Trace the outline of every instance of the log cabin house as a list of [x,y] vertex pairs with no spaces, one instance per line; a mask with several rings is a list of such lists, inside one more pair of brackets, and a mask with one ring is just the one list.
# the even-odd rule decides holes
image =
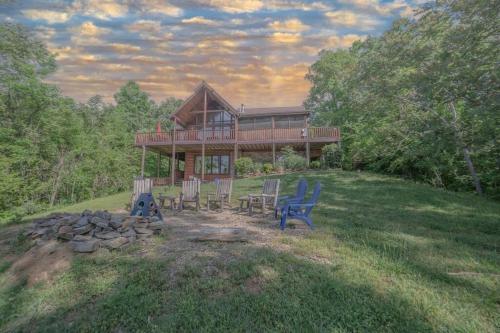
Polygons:
[[[276,165],[280,150],[285,146],[290,146],[305,156],[307,163],[312,159],[319,158],[322,146],[333,143],[340,143],[340,134],[338,128],[328,127],[309,127],[309,113],[302,106],[284,107],[246,108],[242,105],[238,109],[232,106],[208,84],[203,81],[196,88],[193,94],[172,114],[171,119],[174,123],[173,130],[163,132],[159,126],[155,132],[135,134],[135,146],[142,148],[141,176],[144,176],[144,160],[146,150],[158,153],[157,177],[152,179],[155,186],[171,184],[194,176],[204,181],[210,181],[216,178],[232,177],[235,173],[234,162],[239,157],[249,157],[256,161]],[[170,157],[169,170],[170,177],[159,178],[159,168],[162,155]]]

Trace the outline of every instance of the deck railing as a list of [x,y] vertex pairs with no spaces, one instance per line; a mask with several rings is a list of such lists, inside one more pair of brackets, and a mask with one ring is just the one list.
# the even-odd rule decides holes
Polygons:
[[[274,128],[246,130],[239,130],[236,137],[234,129],[220,129],[216,130],[208,129],[205,130],[205,143],[233,143],[237,141],[241,143],[266,142],[284,142],[317,141],[337,141],[341,138],[338,128],[330,127],[310,127],[308,128]],[[160,132],[136,133],[135,145],[151,145],[172,144],[174,132]],[[192,129],[188,130],[176,130],[175,133],[175,142],[179,144],[201,143],[203,140],[203,130]]]

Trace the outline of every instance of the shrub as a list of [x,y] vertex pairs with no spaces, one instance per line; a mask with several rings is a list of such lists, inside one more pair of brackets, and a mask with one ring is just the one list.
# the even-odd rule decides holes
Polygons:
[[270,174],[269,173],[273,172],[274,168],[272,164],[270,163],[266,163],[264,164],[263,164],[262,168],[262,172],[266,174]]
[[342,166],[342,152],[338,145],[334,144],[330,144],[325,146],[322,148],[322,159],[325,167],[332,168],[341,168]]
[[320,169],[321,167],[321,162],[317,160],[313,161],[311,161],[310,164],[310,168],[313,169]]
[[259,162],[254,162],[253,171],[256,175],[258,175],[262,172],[263,166],[263,164]]
[[235,162],[235,168],[237,175],[242,176],[247,175],[252,172],[254,171],[254,164],[251,158],[245,157],[244,157],[237,159]]
[[283,157],[282,161],[285,168],[285,169],[292,170],[300,170],[304,169],[306,165],[306,161],[305,158],[299,155],[294,151],[292,147],[286,146],[281,150]]

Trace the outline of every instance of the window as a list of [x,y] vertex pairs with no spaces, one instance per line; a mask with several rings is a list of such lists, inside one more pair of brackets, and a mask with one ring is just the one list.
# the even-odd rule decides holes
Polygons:
[[[205,174],[229,174],[229,155],[213,155],[211,156],[205,156]],[[198,155],[195,158],[195,174],[201,174],[202,166],[202,156]]]
[[275,127],[278,128],[301,128],[305,127],[305,123],[304,116],[300,115],[296,116],[279,116],[275,117]]

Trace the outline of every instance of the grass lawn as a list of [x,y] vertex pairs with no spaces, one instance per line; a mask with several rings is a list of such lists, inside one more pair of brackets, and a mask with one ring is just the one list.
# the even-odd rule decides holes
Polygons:
[[[319,206],[313,213],[316,230],[299,237],[285,230],[277,241],[289,250],[283,251],[250,243],[241,245],[230,259],[203,253],[180,270],[171,271],[172,257],[145,253],[137,245],[112,253],[75,256],[69,269],[49,281],[28,287],[24,279],[8,283],[9,261],[0,261],[0,331],[43,332],[69,331],[80,332],[275,331],[380,332],[498,332],[500,328],[500,204],[471,194],[453,193],[398,179],[366,173],[336,172],[305,173],[311,188],[316,179],[324,184]],[[78,212],[86,208],[115,210],[123,207],[131,194],[124,193],[74,205],[59,210]],[[262,177],[235,181],[233,199],[242,194],[258,192]],[[301,174],[282,175],[283,192],[292,192]],[[168,235],[156,237],[152,248],[168,241]],[[214,252],[224,244],[213,244]],[[207,270],[208,262],[214,270]]]

